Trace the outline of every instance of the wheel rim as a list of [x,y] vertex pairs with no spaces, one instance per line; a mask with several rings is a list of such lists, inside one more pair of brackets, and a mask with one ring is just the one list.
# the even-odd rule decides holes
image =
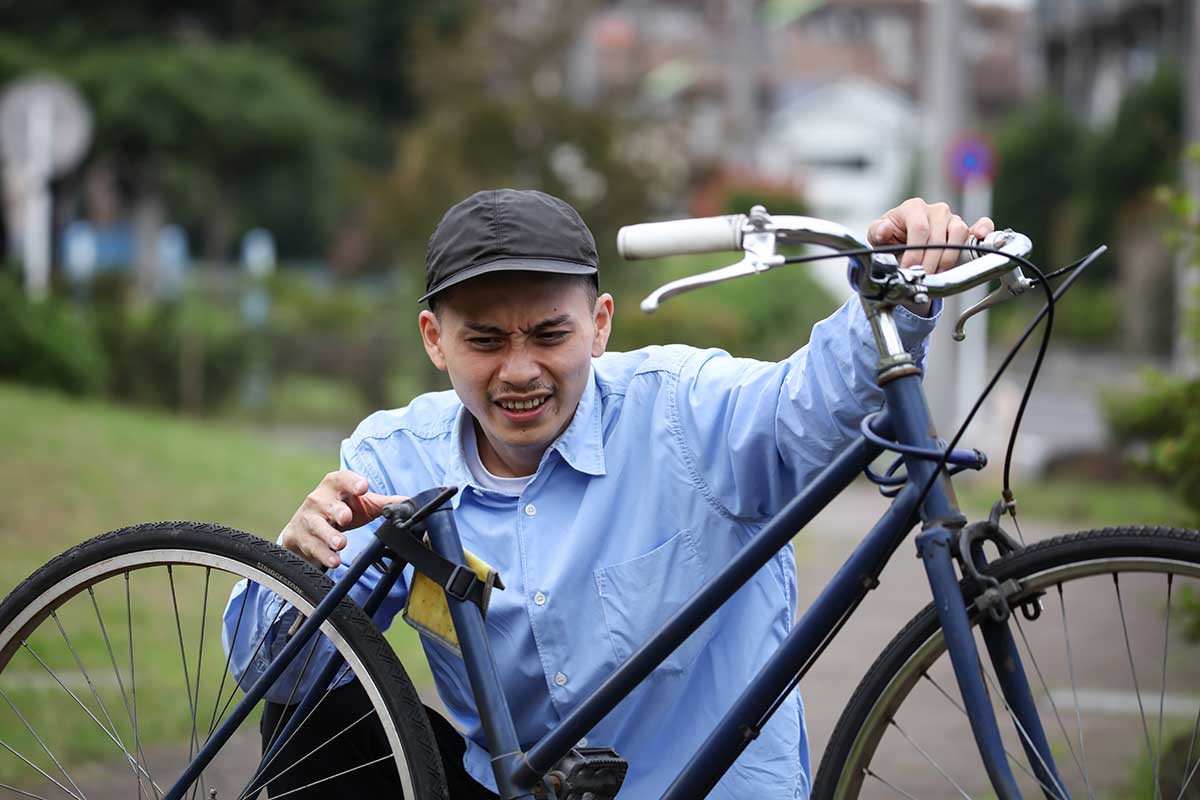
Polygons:
[[[189,654],[178,605],[174,608],[185,674],[190,665],[189,656],[197,659],[194,701],[190,677],[185,676],[192,723],[197,730],[196,743],[201,744],[231,706],[222,697],[236,703],[240,694],[231,677],[227,683],[223,677],[212,708],[214,714],[223,703],[224,709],[210,719],[208,714],[200,715],[201,667],[207,666],[203,660],[206,637],[212,637],[211,626],[218,626],[229,592],[209,592],[214,572],[224,574],[226,582],[245,579],[258,583],[307,616],[314,605],[269,572],[228,556],[201,550],[179,548],[125,553],[95,562],[44,589],[0,631],[0,711],[9,712],[4,730],[28,727],[29,712],[13,700],[11,688],[5,692],[5,679],[15,658],[26,652],[50,674],[49,682],[42,680],[53,692],[55,682],[62,691],[61,696],[81,716],[90,708],[91,721],[106,732],[115,758],[126,760],[131,780],[137,778],[139,796],[157,797],[174,782],[176,775],[156,776],[145,761],[146,742],[139,737],[136,698],[141,687],[136,687],[137,669],[122,670],[116,646],[117,633],[105,621],[96,589],[115,578],[130,596],[130,576],[144,577],[147,571],[159,566],[168,574],[175,602],[183,592],[176,590],[176,583],[183,584],[185,576],[173,574],[187,569],[205,572],[205,603],[200,615],[202,622],[208,621],[210,631],[201,631],[198,646]],[[0,755],[21,761],[24,772],[56,791],[58,796],[90,797],[78,784],[66,761],[47,740],[46,730],[26,730],[35,742],[31,748],[40,757],[35,759],[7,744],[8,734],[0,734]],[[397,728],[385,712],[387,704],[376,681],[360,680],[384,729],[406,798],[415,796],[408,760]],[[85,618],[88,607],[95,609],[96,629],[104,637],[103,658],[88,664],[80,651],[84,648],[71,642],[72,637],[79,638],[62,619],[64,609],[84,603],[85,607],[77,616]],[[343,636],[327,621],[320,629],[341,654],[356,675],[368,675],[365,663],[349,646]],[[66,642],[54,660],[41,657],[27,642],[46,627]],[[65,681],[61,675],[55,677],[55,663],[75,662],[84,680]],[[0,787],[18,796],[43,797],[21,786],[0,781]],[[133,736],[128,744],[122,735],[122,713],[129,713]],[[104,696],[114,697],[114,683],[125,703],[114,707],[104,702]],[[134,652],[135,624],[129,622],[129,652]],[[214,659],[228,665],[218,641]],[[274,765],[272,780],[289,765]],[[258,796],[266,786],[257,786],[248,797]],[[72,682],[76,684],[75,698],[69,697]],[[238,795],[218,794],[219,800]],[[17,675],[19,694],[21,680],[23,673]],[[138,609],[130,607],[130,619]],[[153,713],[143,706],[143,714]]]
[[[841,798],[868,796],[897,797],[925,796],[910,794],[900,782],[894,782],[872,769],[882,739],[891,732],[900,731],[900,739],[913,750],[922,749],[920,741],[911,741],[911,733],[894,722],[895,716],[918,684],[933,682],[946,703],[962,703],[954,680],[937,682],[928,676],[934,666],[945,662],[945,642],[940,628],[914,649],[873,704],[841,770],[834,796]],[[1087,758],[1085,733],[1078,733],[1085,725],[1070,726],[1087,712],[1080,712],[1079,654],[1067,657],[1072,693],[1067,699],[1075,707],[1064,708],[1061,690],[1043,676],[1036,649],[1026,637],[1031,623],[1017,618],[1016,642],[1061,776],[1071,796],[1106,797],[1095,784]],[[1122,578],[1160,576],[1175,612],[1161,614],[1157,624],[1164,628],[1160,665],[1165,676],[1170,644],[1182,650],[1169,627],[1181,623],[1176,604],[1181,589],[1180,578],[1186,578],[1194,589],[1200,586],[1200,565],[1166,558],[1128,557],[1079,561],[1042,570],[1020,579],[1021,591],[1013,596],[1014,620],[1021,615],[1016,607],[1045,591],[1050,598],[1061,598],[1057,588],[1120,573]],[[1134,691],[1141,709],[1139,716],[1150,742],[1146,750],[1157,771],[1166,743],[1159,732],[1170,681],[1166,679],[1148,687],[1144,682]],[[1200,699],[1195,682],[1175,687],[1191,705],[1190,724],[1194,744],[1186,765],[1184,789],[1200,785],[1200,737]],[[938,772],[943,792],[929,796],[968,797],[976,796],[951,770],[924,751],[912,761],[925,761],[928,769]],[[981,660],[986,664],[987,686],[1001,730],[1012,727],[1006,707],[997,701],[999,689],[975,625]],[[1133,661],[1140,651],[1127,645],[1129,624],[1116,623],[1114,637],[1121,647],[1113,653],[1124,658],[1128,648]],[[1042,796],[1045,786],[1039,786],[1026,764],[1025,772],[1014,769],[1024,791],[1028,783],[1034,792],[1025,791],[1025,796]],[[1020,745],[1020,730],[1012,738],[1005,736],[1010,765],[1025,758]],[[958,708],[969,743],[973,770],[983,773],[962,707]],[[1154,671],[1144,665],[1135,671],[1126,668],[1127,674],[1154,679]],[[1085,707],[1103,696],[1090,689],[1083,694]],[[1056,748],[1056,741],[1061,745],[1060,729],[1068,734],[1069,748]],[[1042,613],[1043,620],[1060,610],[1049,603]],[[1129,597],[1121,598],[1123,618],[1129,607]],[[1064,637],[1063,648],[1073,643],[1069,635]],[[1168,777],[1155,773],[1155,784]],[[1139,740],[1143,738],[1141,726],[1136,726]],[[1069,612],[1068,600],[1061,605]]]

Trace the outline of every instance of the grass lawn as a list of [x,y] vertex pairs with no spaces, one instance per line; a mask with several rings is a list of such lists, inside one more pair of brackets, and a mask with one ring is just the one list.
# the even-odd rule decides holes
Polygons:
[[[0,483],[10,487],[6,513],[0,516],[0,539],[6,556],[0,560],[0,594],[5,594],[51,557],[88,538],[108,530],[143,521],[174,519],[214,521],[273,539],[304,496],[338,460],[335,451],[324,456],[221,422],[185,419],[153,411],[128,409],[0,383]],[[132,624],[128,626],[124,582],[112,581],[97,590],[95,608],[86,592],[68,601],[59,614],[61,624],[96,686],[94,694],[75,666],[75,655],[56,626],[47,621],[30,642],[33,651],[57,671],[79,677],[77,683],[67,682],[81,701],[77,703],[52,680],[30,652],[19,650],[0,682],[10,700],[41,734],[53,729],[63,742],[56,756],[75,762],[116,748],[80,707],[84,705],[132,744],[130,714],[118,685],[138,681],[138,719],[143,743],[187,740],[191,729],[188,692],[182,689],[181,644],[189,664],[191,688],[200,675],[200,707],[211,709],[225,669],[216,618],[222,613],[232,580],[214,573],[204,604],[205,571],[189,568],[174,571],[175,598],[165,569],[131,576]],[[399,623],[389,637],[419,684],[430,680],[414,631]],[[39,752],[8,704],[0,704],[0,727],[6,741],[25,754]],[[20,764],[10,757],[0,759],[0,783]],[[131,634],[137,644],[134,676],[128,668],[128,644]],[[206,620],[203,661],[199,653],[201,620]],[[162,600],[154,606],[136,602],[151,593]],[[107,644],[97,622],[97,608],[111,641]],[[174,605],[178,605],[182,628],[176,628]],[[71,731],[72,718],[81,725],[82,735]],[[206,726],[209,712],[199,714]]]

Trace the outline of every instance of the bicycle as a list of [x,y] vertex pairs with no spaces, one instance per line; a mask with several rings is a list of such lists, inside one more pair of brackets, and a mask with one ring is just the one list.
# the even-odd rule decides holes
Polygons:
[[[711,790],[845,624],[918,520],[924,524],[915,540],[934,600],[885,647],[857,688],[830,738],[813,787],[813,797],[912,796],[912,766],[926,767],[933,780],[917,789],[935,796],[991,792],[1003,798],[1105,791],[1091,782],[1100,743],[1144,743],[1156,786],[1161,782],[1166,699],[1199,686],[1188,659],[1170,658],[1173,608],[1200,597],[1200,532],[1125,528],[1077,533],[1024,547],[1000,526],[1006,515],[1018,524],[1008,468],[1020,415],[1009,440],[1004,494],[987,519],[970,524],[957,508],[951,475],[987,464],[983,453],[955,447],[980,403],[948,443],[932,434],[917,364],[901,345],[891,310],[897,302],[949,296],[998,278],[1002,285],[959,320],[1037,286],[1049,301],[999,370],[1048,317],[1026,400],[1047,345],[1055,301],[1104,249],[1047,276],[1028,261],[1029,239],[1009,230],[961,247],[971,260],[947,274],[900,268],[894,254],[904,247],[870,248],[833,223],[805,217],[771,216],[758,206],[747,215],[635,225],[621,230],[618,247],[627,258],[742,250],[740,263],[664,285],[642,303],[649,312],[673,294],[830,255],[777,255],[777,244],[817,244],[849,259],[849,278],[864,303],[875,336],[885,408],[863,419],[860,436],[553,730],[528,748],[520,744],[489,648],[484,614],[491,585],[468,567],[447,501],[455,487],[430,489],[388,509],[385,522],[336,585],[317,569],[269,542],[218,526],[190,522],[150,523],[100,535],[51,560],[0,603],[0,694],[8,709],[0,739],[9,767],[0,767],[0,789],[25,797],[88,797],[63,761],[114,752],[130,773],[121,780],[140,798],[253,798],[294,765],[274,761],[344,674],[354,672],[372,707],[347,728],[374,714],[383,725],[391,752],[364,754],[361,768],[394,765],[405,798],[447,796],[438,753],[414,685],[370,617],[408,564],[444,588],[503,798],[615,798],[628,766],[618,753],[580,739],[860,473],[879,485],[891,504],[663,796],[669,800],[701,797]],[[266,671],[250,685],[227,687],[229,659],[204,661],[210,596],[220,596],[233,579],[255,581],[280,597],[278,620],[293,607],[298,613],[285,645],[261,656]],[[1102,678],[1122,674],[1127,660],[1139,713],[1132,725],[1107,726],[1088,756],[1083,719],[1094,720],[1081,670],[1096,667]],[[956,708],[957,728],[938,722],[932,735],[962,739],[970,729],[978,761],[964,777],[961,763],[941,763],[911,731],[928,709],[927,699]],[[272,730],[272,745],[260,759],[241,731],[289,663],[303,663],[286,701],[296,711]],[[1083,620],[1083,631],[1119,646],[1112,662],[1076,658],[1067,617],[1111,582],[1116,614]],[[1161,624],[1163,633],[1156,733],[1145,713],[1133,644]],[[1180,797],[1200,766],[1198,709],[1184,763]],[[357,579],[370,568],[386,576],[360,605],[348,596]],[[40,680],[67,709],[30,706]],[[186,700],[186,714],[172,723],[161,720],[170,701]],[[920,754],[894,773],[892,746]],[[1046,673],[1063,668],[1070,685],[1052,689]],[[885,451],[899,456],[882,474],[871,465]],[[315,687],[299,698],[295,687],[311,668]],[[64,725],[68,714],[83,720],[91,739]],[[210,712],[200,690],[219,680]],[[1071,272],[1054,294],[1048,280]],[[199,608],[181,604],[180,597],[202,598]],[[146,719],[147,696],[156,704],[154,717]],[[176,749],[158,742],[183,735]],[[1073,716],[1059,709],[1071,697]],[[187,647],[198,616],[200,633]],[[244,629],[238,614],[232,640]]]

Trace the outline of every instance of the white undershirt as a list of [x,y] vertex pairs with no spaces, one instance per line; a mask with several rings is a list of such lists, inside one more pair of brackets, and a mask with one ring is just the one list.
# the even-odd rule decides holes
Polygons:
[[499,477],[488,471],[481,461],[473,418],[469,413],[463,412],[461,436],[463,455],[469,471],[476,482],[481,488],[511,496],[519,496],[534,476],[530,475],[518,477]]

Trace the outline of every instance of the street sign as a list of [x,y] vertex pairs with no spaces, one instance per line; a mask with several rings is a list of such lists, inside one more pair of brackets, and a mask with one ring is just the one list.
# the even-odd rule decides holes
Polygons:
[[955,183],[960,189],[973,182],[981,180],[991,184],[996,176],[997,159],[995,149],[987,139],[977,134],[968,134],[959,137],[951,143],[948,153],[948,171]]
[[10,84],[0,96],[0,158],[3,162],[7,219],[13,242],[20,242],[27,295],[34,300],[43,299],[48,292],[51,251],[51,214],[50,179],[75,167],[83,157],[91,140],[92,122],[90,111],[77,92],[61,80],[46,75],[32,75]]
[[[0,98],[0,154],[7,168],[17,167],[45,158],[49,178],[57,176],[77,166],[85,154],[92,136],[92,116],[85,102],[76,90],[61,80],[47,75],[33,75],[8,84]],[[47,150],[44,156],[39,152],[43,147]]]

